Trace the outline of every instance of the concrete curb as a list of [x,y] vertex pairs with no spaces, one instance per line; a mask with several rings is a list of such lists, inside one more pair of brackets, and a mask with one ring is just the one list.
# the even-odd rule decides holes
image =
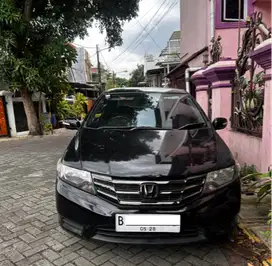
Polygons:
[[0,138],[0,143],[3,142],[14,141],[28,139],[38,139],[54,136],[58,136],[66,133],[68,130],[64,128],[59,128],[61,129],[55,129],[53,134],[49,134],[40,136],[29,136],[31,135],[19,136],[10,138],[8,137]]
[[[243,223],[242,219],[239,215],[239,219],[238,226],[244,233],[253,243],[262,244],[269,250],[271,250],[271,246],[265,241],[260,237],[259,233],[254,229],[257,227],[249,224]],[[267,227],[269,227],[268,225]]]
[[[251,229],[251,226],[243,224],[244,223],[239,222],[238,224],[239,230],[240,228],[243,232],[249,239],[253,244],[260,244],[264,245],[267,249],[271,251],[271,246],[268,245],[266,241],[265,241],[260,237],[258,235],[252,227]],[[262,265],[265,266],[271,266],[271,255],[270,258],[269,258],[262,260]],[[254,266],[253,264],[249,263],[248,262],[248,266]],[[239,220],[241,220],[240,216],[239,215]]]

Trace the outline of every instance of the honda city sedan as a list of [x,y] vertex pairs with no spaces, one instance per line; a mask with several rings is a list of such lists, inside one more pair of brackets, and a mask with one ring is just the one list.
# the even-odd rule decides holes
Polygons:
[[212,238],[225,237],[232,233],[235,227],[241,199],[239,174],[234,159],[229,149],[217,132],[227,126],[227,119],[218,117],[211,122],[193,97],[184,90],[167,88],[138,88],[117,88],[102,93],[83,122],[77,124],[78,130],[57,165],[56,192],[56,202],[60,225],[67,230],[84,237],[110,242],[137,244],[165,244],[190,243]]

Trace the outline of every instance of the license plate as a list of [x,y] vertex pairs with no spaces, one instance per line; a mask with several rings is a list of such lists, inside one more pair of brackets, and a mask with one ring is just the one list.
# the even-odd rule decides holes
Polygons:
[[174,215],[154,214],[116,214],[116,231],[119,232],[161,232],[180,233],[180,215]]

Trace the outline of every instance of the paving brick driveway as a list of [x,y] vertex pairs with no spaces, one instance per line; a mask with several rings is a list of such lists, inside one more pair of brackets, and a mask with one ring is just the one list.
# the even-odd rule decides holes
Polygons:
[[41,139],[35,138],[7,141],[0,141],[0,266],[9,265],[37,265],[41,266],[52,265],[59,266],[63,265],[70,266],[74,265],[83,266],[87,265],[120,266],[128,266],[133,265],[150,266],[154,265],[158,266],[179,265],[183,266],[192,265],[206,266],[211,265],[245,265],[245,261],[234,253],[225,248],[220,247],[215,244],[203,244],[191,246],[148,246],[118,245],[82,240],[62,230],[58,225],[54,197],[55,168],[57,160],[62,153],[74,133],[70,131],[58,136],[48,136]]

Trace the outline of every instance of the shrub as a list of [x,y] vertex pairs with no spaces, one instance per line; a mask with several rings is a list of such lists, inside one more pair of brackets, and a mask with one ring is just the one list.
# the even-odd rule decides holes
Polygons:
[[81,117],[81,118],[86,114],[85,109],[87,98],[81,93],[76,93],[76,97],[75,101],[72,106],[73,111],[76,115],[77,117]]
[[257,193],[258,201],[258,203],[267,196],[270,195],[271,195],[271,171],[270,171],[266,173],[260,173],[258,172],[250,174],[247,175],[242,178],[242,181],[248,180],[252,180],[254,181],[251,187],[254,188]]
[[53,131],[53,127],[51,123],[47,123],[43,126],[43,130],[46,135]]
[[[265,173],[261,173],[257,172],[253,173],[247,175],[242,178],[242,181],[253,181],[253,182],[250,187],[251,188],[257,193],[257,199],[258,197],[257,204],[259,203],[265,198],[270,195],[271,195],[271,180],[272,182],[271,174],[271,170]],[[271,209],[268,215],[269,217],[269,225],[271,222]]]
[[65,100],[62,100],[58,102],[57,107],[57,118],[60,120],[62,120],[68,117],[76,117],[76,114],[71,104],[67,103],[69,102]]
[[247,175],[256,173],[257,171],[255,165],[251,165],[245,164],[242,167],[241,165],[240,172],[240,176],[243,177],[247,176]]

